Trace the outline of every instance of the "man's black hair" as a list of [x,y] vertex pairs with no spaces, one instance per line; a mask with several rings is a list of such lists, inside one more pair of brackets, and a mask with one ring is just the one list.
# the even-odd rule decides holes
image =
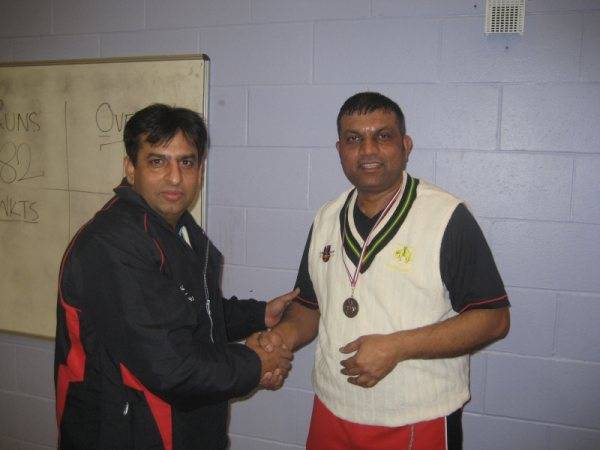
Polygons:
[[182,132],[189,142],[194,145],[197,151],[199,160],[203,158],[208,139],[207,129],[203,119],[198,113],[187,108],[175,107],[157,103],[148,106],[138,111],[127,121],[124,131],[124,142],[127,155],[131,162],[135,165],[140,147],[144,141],[152,145],[161,145],[168,144],[178,131]]
[[355,114],[365,114],[380,110],[394,113],[396,116],[398,127],[402,135],[405,135],[406,130],[404,114],[398,104],[389,98],[377,92],[360,92],[347,99],[341,107],[337,117],[337,125],[338,137],[341,133],[341,120],[343,116]]

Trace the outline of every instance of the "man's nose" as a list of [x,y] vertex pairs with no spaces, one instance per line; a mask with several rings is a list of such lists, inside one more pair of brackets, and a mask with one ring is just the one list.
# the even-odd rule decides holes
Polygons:
[[173,160],[168,163],[166,178],[168,182],[174,185],[178,185],[182,179],[181,168],[178,161]]
[[372,154],[377,152],[378,150],[378,143],[376,139],[374,137],[368,136],[362,141],[360,149],[362,154]]

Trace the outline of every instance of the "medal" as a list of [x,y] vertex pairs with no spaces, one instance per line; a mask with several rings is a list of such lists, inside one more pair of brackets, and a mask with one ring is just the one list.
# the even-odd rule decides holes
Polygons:
[[353,318],[354,317],[358,314],[359,306],[358,302],[352,297],[349,297],[344,301],[343,306],[343,311],[345,315],[349,318]]
[[[400,187],[385,207],[380,216],[370,231],[362,246],[359,258],[353,274],[351,274],[345,260],[345,252],[342,251],[342,260],[350,282],[351,290],[351,295],[343,302],[342,309],[345,315],[349,318],[353,318],[358,314],[359,308],[359,304],[354,295],[355,288],[360,274],[360,269],[364,260],[365,252],[372,239],[372,233],[383,220],[390,210],[392,205],[403,190],[404,182]],[[346,238],[346,224],[348,220],[348,204],[346,205],[344,226],[342,234],[342,248],[343,250],[343,243]]]

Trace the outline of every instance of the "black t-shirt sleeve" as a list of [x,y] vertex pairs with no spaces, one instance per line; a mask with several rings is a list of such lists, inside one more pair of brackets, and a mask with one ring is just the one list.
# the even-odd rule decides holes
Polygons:
[[303,306],[313,309],[318,309],[318,303],[308,268],[308,256],[312,233],[312,225],[308,234],[308,235],[298,271],[295,287],[300,288],[300,294],[293,300]]
[[474,218],[465,205],[461,204],[454,211],[443,236],[440,253],[440,269],[443,281],[449,293],[453,309],[458,313],[475,308],[500,308],[510,305],[506,293],[503,283],[496,266],[491,251],[479,226]]

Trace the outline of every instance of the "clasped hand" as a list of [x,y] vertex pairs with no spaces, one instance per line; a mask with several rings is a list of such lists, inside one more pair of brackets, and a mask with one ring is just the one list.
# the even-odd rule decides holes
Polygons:
[[[281,339],[275,340],[271,344],[269,339],[264,337],[266,333],[260,332],[252,335],[246,340],[246,345],[257,353],[261,361],[261,371],[260,386],[266,389],[278,389],[283,383],[291,367],[292,353],[283,343]],[[265,326],[268,328],[273,327],[278,324],[281,320],[285,311],[293,299],[299,294],[300,290],[297,288],[292,291],[268,301],[265,310]]]
[[283,342],[277,333],[269,331],[267,332],[259,332],[252,335],[246,340],[246,345],[258,354],[261,361],[261,368],[260,387],[271,390],[279,389],[291,368],[291,362],[293,358],[293,354]]

